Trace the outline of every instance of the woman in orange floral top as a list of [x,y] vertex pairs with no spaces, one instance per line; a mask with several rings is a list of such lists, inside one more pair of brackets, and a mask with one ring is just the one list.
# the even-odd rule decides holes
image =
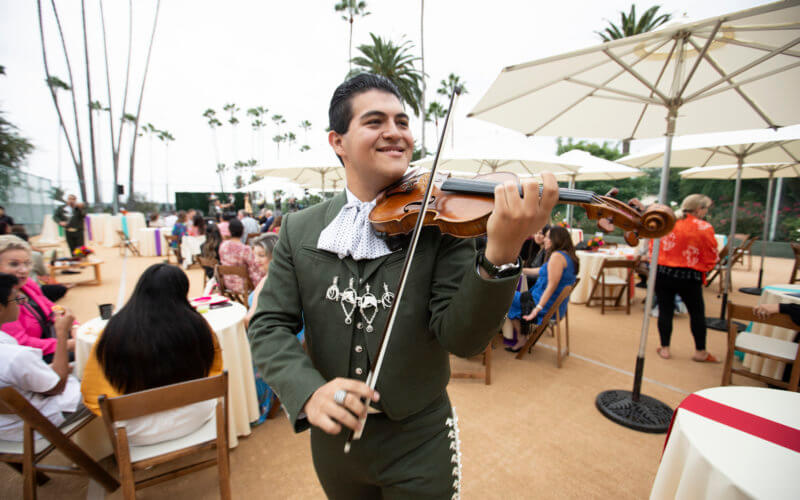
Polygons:
[[688,310],[691,330],[694,340],[696,351],[692,359],[701,362],[719,362],[716,358],[706,351],[705,309],[702,291],[706,273],[712,269],[718,260],[717,246],[712,225],[703,220],[712,205],[712,201],[708,196],[693,193],[684,199],[681,206],[685,217],[678,220],[672,232],[661,240],[656,278],[655,291],[659,309],[658,326],[661,345],[657,352],[664,359],[670,359],[669,345],[671,337],[675,295],[679,295],[683,300]]

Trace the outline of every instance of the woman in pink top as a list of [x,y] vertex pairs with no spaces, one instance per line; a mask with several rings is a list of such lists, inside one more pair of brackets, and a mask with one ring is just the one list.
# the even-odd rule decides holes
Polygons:
[[[219,248],[219,254],[220,264],[224,266],[244,266],[248,271],[253,286],[260,282],[263,277],[266,273],[255,261],[251,247],[241,243],[241,237],[243,233],[243,225],[238,219],[234,218],[229,223],[229,229],[232,237],[222,242]],[[230,289],[238,293],[244,293],[244,284],[242,278],[235,276],[225,276],[225,286]]]
[[[27,242],[15,236],[3,235],[0,239],[0,272],[15,275],[22,285],[19,290],[28,298],[28,303],[21,307],[18,320],[2,325],[2,330],[16,339],[18,344],[33,347],[41,350],[45,361],[51,360],[55,352],[57,341],[52,330],[53,323],[52,318],[53,303],[45,297],[40,288],[29,276],[32,264],[30,247]],[[68,348],[70,352],[74,351],[74,338],[69,338],[68,343]]]

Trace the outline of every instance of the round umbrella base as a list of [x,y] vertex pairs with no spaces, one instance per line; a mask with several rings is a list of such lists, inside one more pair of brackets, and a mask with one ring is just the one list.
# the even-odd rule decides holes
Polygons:
[[673,412],[669,406],[651,397],[641,394],[638,401],[633,401],[631,391],[619,390],[608,390],[600,393],[596,399],[596,407],[605,416],[616,423],[638,431],[652,433],[664,433],[668,431]]
[[748,294],[760,296],[762,292],[762,288],[758,287],[744,287],[739,289],[740,292]]
[[[728,320],[720,318],[708,318],[707,316],[705,323],[707,328],[715,330],[727,332],[728,330]],[[746,325],[739,322],[733,321],[735,325],[738,333],[746,329]]]

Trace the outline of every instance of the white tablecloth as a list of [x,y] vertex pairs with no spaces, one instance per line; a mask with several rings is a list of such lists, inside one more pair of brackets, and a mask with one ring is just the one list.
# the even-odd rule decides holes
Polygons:
[[164,256],[168,255],[169,249],[169,244],[165,238],[166,236],[171,234],[171,229],[164,227],[160,228],[139,228],[136,238],[139,242],[139,248],[141,256]]
[[[130,239],[136,239],[138,234],[139,229],[146,227],[145,219],[143,213],[134,212],[130,212],[126,215],[119,214],[103,219],[103,244],[107,247],[112,247],[117,245],[120,241],[119,237],[116,231],[127,229],[127,234]],[[126,221],[123,226],[123,219]]]
[[577,244],[582,242],[583,240],[583,231],[580,229],[569,229],[570,234],[573,245],[577,245]]
[[[763,288],[759,304],[790,303],[800,304],[800,297],[794,297],[790,294],[800,294],[800,285],[770,285]],[[755,355],[745,354],[743,365],[751,371],[772,378],[780,379],[783,375],[785,363],[767,359]],[[785,340],[793,341],[795,334],[794,330],[756,323],[752,323],[752,333]]]
[[[679,408],[651,492],[651,499],[739,499],[752,498],[775,499],[797,499],[800,495],[800,453],[684,409]],[[694,394],[796,429],[800,429],[800,393],[761,388],[728,386],[702,390]]]
[[48,214],[44,216],[42,226],[41,232],[39,236],[38,243],[45,244],[49,244],[62,242],[65,239],[60,231],[57,223],[53,220],[52,215]]
[[[229,439],[231,448],[238,446],[238,437],[251,434],[250,423],[258,419],[259,413],[251,354],[243,320],[247,311],[245,307],[237,303],[232,303],[233,306],[210,310],[204,316],[217,336],[222,351],[223,368],[228,371],[229,386],[228,390],[229,412]],[[73,373],[81,378],[92,348],[106,323],[98,317],[83,324],[78,330]]]
[[[603,261],[607,259],[621,260],[632,259],[635,253],[635,249],[627,247],[620,247],[617,249],[610,250],[601,249],[595,252],[581,251],[576,251],[579,261],[579,268],[577,277],[580,278],[579,284],[572,292],[570,296],[570,303],[581,304],[586,303],[592,290],[595,278],[598,274]],[[624,269],[610,269],[606,271],[608,276],[626,277],[628,272]]]
[[86,244],[102,244],[105,237],[106,220],[111,218],[111,214],[105,213],[101,213],[97,214],[88,214],[85,219],[84,226],[84,237]]
[[181,240],[181,254],[185,267],[191,264],[195,256],[200,255],[201,251],[201,246],[205,241],[205,236],[190,236],[186,235]]

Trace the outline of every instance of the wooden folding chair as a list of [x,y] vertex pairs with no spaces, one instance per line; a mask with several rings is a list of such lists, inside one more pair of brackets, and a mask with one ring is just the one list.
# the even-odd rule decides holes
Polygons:
[[117,233],[120,240],[119,245],[120,255],[125,255],[126,250],[130,250],[133,256],[140,256],[140,252],[138,246],[138,241],[130,239],[123,230],[116,230]]
[[789,282],[791,284],[795,283],[797,279],[798,270],[800,270],[800,243],[791,243],[791,246],[794,253],[795,262],[791,274]]
[[[85,417],[62,428],[58,428],[43,415],[24,397],[15,389],[11,387],[0,388],[0,414],[15,414],[23,420],[23,442],[17,442],[0,440],[0,461],[5,462],[23,473],[23,499],[35,499],[37,495],[36,486],[45,482],[50,478],[43,472],[71,474],[85,474],[98,483],[109,493],[119,488],[119,482],[69,438],[94,419],[95,415],[90,413]],[[76,465],[68,466],[45,465],[38,463],[55,449],[57,449]],[[40,439],[35,439],[34,431],[41,435]]]
[[[215,268],[215,277],[222,295],[241,303],[247,308],[247,300],[250,293],[254,290],[254,286],[250,278],[246,266],[229,266],[217,265]],[[244,291],[240,292],[228,288],[224,279],[225,276],[237,276],[242,278]]]
[[255,233],[248,233],[246,238],[245,240],[245,244],[250,245],[255,238],[259,237],[263,233],[257,232]]
[[197,259],[198,263],[203,267],[204,273],[203,272],[204,280],[204,289],[208,281],[208,275],[205,271],[207,269],[211,269],[213,275],[213,271],[219,264],[218,260],[213,258],[198,256]]
[[[709,275],[706,280],[705,287],[709,287],[717,277],[721,275],[727,265],[728,255],[728,246],[725,246],[719,253],[717,262],[711,273]],[[722,278],[720,278],[720,292],[721,288]]]
[[[743,240],[742,244],[734,248],[733,256],[731,256],[730,269],[732,269],[738,263],[743,261],[744,256],[750,252],[754,243],[759,237],[755,235],[752,235]],[[721,267],[720,273],[719,292],[721,293],[723,288],[723,284],[725,281],[728,267],[726,262],[726,266]]]
[[[752,270],[752,252],[750,247],[742,250],[743,255],[739,261],[744,267],[744,257],[747,257],[747,269],[748,271]],[[734,238],[742,242],[741,245],[743,248],[745,243],[752,239],[753,241],[756,239],[745,233],[735,233]],[[752,246],[752,241],[749,245]]]
[[180,266],[182,262],[182,259],[180,247],[180,235],[166,235],[165,238],[168,246],[167,259],[167,263],[170,263],[170,256],[175,256],[176,260],[176,265]]
[[[222,499],[231,499],[230,482],[228,436],[228,394],[227,371],[217,376],[198,379],[112,398],[101,395],[98,399],[105,424],[113,445],[122,484],[123,495],[126,500],[135,500],[137,488],[145,488],[208,467],[218,465],[220,495]],[[135,418],[211,399],[217,399],[215,416],[200,428],[188,435],[172,440],[145,446],[134,446],[129,443],[125,421]],[[147,478],[137,480],[134,472],[216,448],[216,457],[176,468]]]
[[492,353],[497,335],[494,335],[489,343],[482,353],[478,355],[481,357],[482,370],[480,370],[451,372],[451,378],[459,378],[484,380],[485,385],[491,385],[491,375]]
[[[525,344],[516,355],[516,359],[522,359],[525,353],[530,351],[545,331],[549,328],[555,328],[555,335],[557,342],[557,367],[560,368],[562,359],[569,355],[569,335],[568,324],[566,325],[566,351],[562,353],[561,344],[561,340],[560,323],[561,317],[559,309],[561,305],[569,296],[575,285],[564,286],[561,292],[543,317],[541,323],[537,325]],[[553,319],[554,323],[550,324]]]
[[[610,259],[604,259],[594,281],[587,305],[591,306],[593,301],[599,300],[601,307],[601,314],[604,314],[607,302],[612,301],[614,306],[608,306],[616,309],[625,308],[626,314],[630,314],[630,285],[634,270],[638,264],[639,258],[632,260]],[[605,271],[611,269],[627,269],[627,275],[623,278],[612,275],[608,275]],[[615,295],[606,295],[606,288],[618,288],[619,292]],[[626,301],[624,306],[620,304],[624,294]],[[597,296],[598,287],[601,295]]]
[[[733,373],[757,380],[796,392],[800,381],[800,350],[797,343],[747,332],[738,333],[734,320],[740,320],[746,322],[760,323],[793,330],[800,330],[800,325],[795,324],[787,314],[780,314],[772,315],[765,319],[758,318],[753,312],[752,307],[728,303],[728,346],[721,385],[730,385]],[[789,382],[787,383],[780,379],[775,379],[744,369],[733,368],[734,350],[786,363],[793,363]]]

